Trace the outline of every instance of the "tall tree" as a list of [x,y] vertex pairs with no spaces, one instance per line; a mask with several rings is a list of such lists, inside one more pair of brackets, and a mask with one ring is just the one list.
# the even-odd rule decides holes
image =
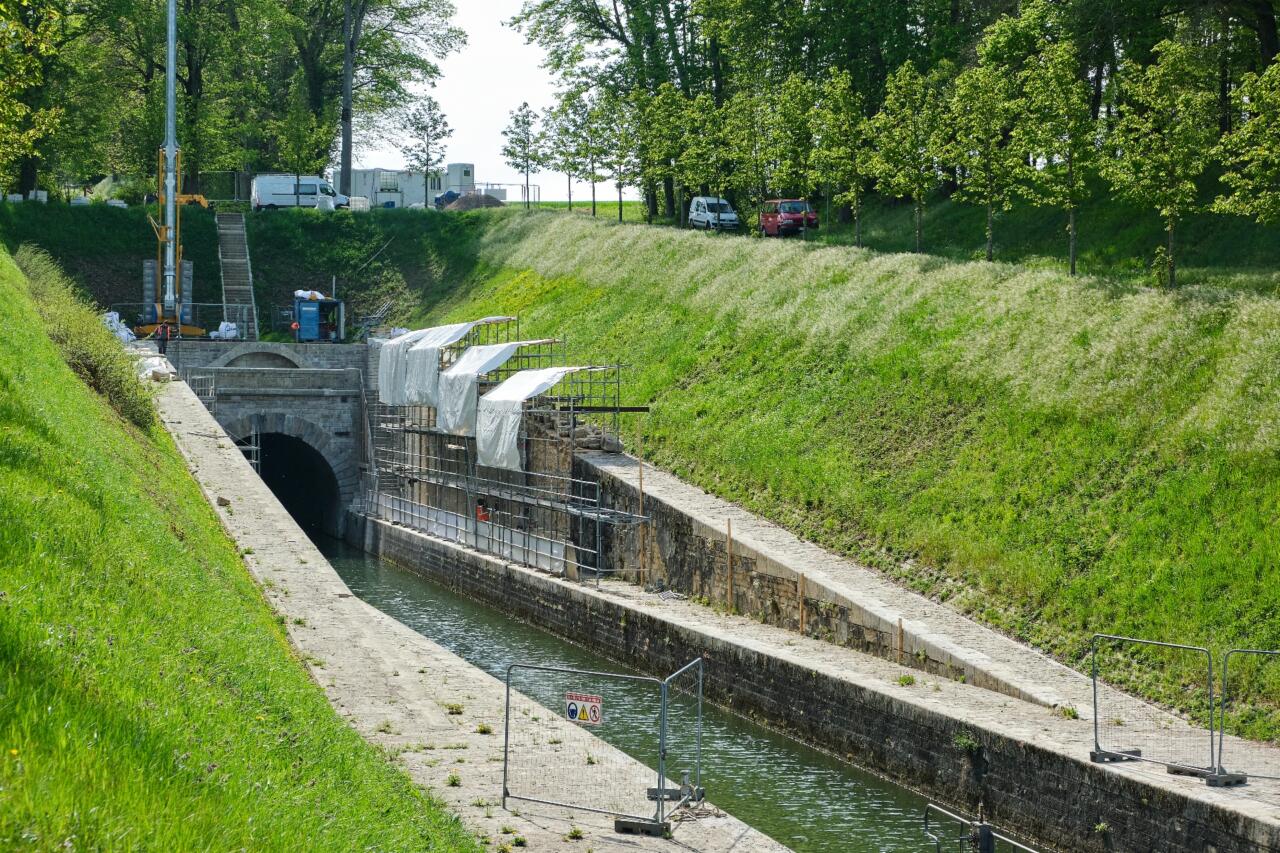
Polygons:
[[639,185],[643,176],[639,155],[640,141],[640,118],[638,106],[631,99],[608,95],[600,101],[601,114],[604,118],[601,128],[602,134],[602,166],[608,178],[616,185],[618,209],[618,221],[623,222],[623,194],[626,187]]
[[1014,83],[1001,69],[985,64],[980,64],[963,71],[955,80],[949,104],[949,134],[945,156],[946,161],[957,168],[959,186],[956,198],[984,205],[986,215],[986,260],[991,261],[994,255],[994,221],[996,211],[1008,210],[1023,163],[1019,152],[1011,143],[1012,129],[1021,104]]
[[1104,174],[1121,195],[1135,203],[1153,205],[1163,218],[1167,234],[1167,280],[1170,287],[1176,286],[1175,231],[1179,222],[1198,206],[1197,180],[1208,166],[1217,134],[1211,74],[1201,57],[1187,44],[1166,40],[1155,47],[1156,61],[1144,69],[1133,70],[1125,86],[1126,97],[1108,140],[1113,156],[1103,162]]
[[1086,179],[1097,160],[1097,126],[1092,117],[1089,85],[1078,75],[1081,65],[1075,45],[1066,41],[1042,45],[1022,74],[1024,105],[1014,130],[1014,139],[1027,160],[1023,190],[1034,204],[1063,208],[1067,214],[1069,270],[1073,276],[1077,271],[1077,212],[1086,192]]
[[[704,188],[721,199],[725,194],[726,179],[732,170],[731,149],[725,133],[726,127],[722,109],[716,107],[713,97],[707,93],[701,93],[689,102],[684,121],[685,132],[683,148],[677,162],[677,177],[681,186],[700,191]],[[686,224],[688,207],[682,197],[680,213],[681,225]]]
[[921,252],[924,210],[927,194],[941,183],[937,146],[937,133],[944,115],[943,98],[938,85],[921,74],[912,63],[904,63],[889,77],[884,104],[871,123],[874,144],[873,167],[881,188],[890,195],[910,198],[913,202],[915,230],[915,251]]
[[407,117],[407,145],[402,151],[409,169],[422,170],[424,183],[424,204],[431,204],[430,179],[444,164],[446,141],[453,133],[439,104],[434,97],[424,96],[413,108]]
[[280,159],[295,176],[295,205],[300,205],[300,174],[318,171],[324,162],[317,159],[316,151],[320,141],[333,139],[331,134],[318,123],[308,104],[304,77],[299,73],[294,79],[288,98],[289,108],[283,117],[276,122],[273,129]]
[[438,77],[440,72],[434,61],[465,44],[465,33],[449,23],[455,10],[450,0],[343,0],[341,40],[342,52],[341,79],[339,192],[349,195],[354,143],[354,109],[361,105],[373,116],[384,115],[405,103],[411,83],[421,85]]
[[538,172],[541,168],[543,156],[542,145],[542,136],[538,128],[538,117],[527,102],[523,102],[516,110],[511,111],[509,123],[503,132],[506,142],[502,148],[502,153],[509,167],[523,173],[524,177],[524,198],[526,210],[530,208],[530,175]]
[[863,193],[871,177],[870,150],[870,124],[863,112],[863,100],[853,87],[852,78],[847,70],[831,68],[822,82],[809,120],[815,141],[811,165],[813,183],[827,187],[825,193],[838,203],[848,204],[853,217],[855,244],[861,248],[861,213]]
[[1248,117],[1222,141],[1220,149],[1226,168],[1221,179],[1230,190],[1215,201],[1215,209],[1222,212],[1249,216],[1267,224],[1280,222],[1280,63],[1275,63],[1262,74],[1247,77],[1235,97],[1238,108]]
[[778,86],[772,96],[768,118],[770,129],[768,136],[770,146],[768,157],[772,165],[771,183],[774,190],[783,194],[807,197],[813,189],[811,161],[814,145],[813,132],[810,123],[811,113],[817,96],[814,84],[808,78],[793,72]]

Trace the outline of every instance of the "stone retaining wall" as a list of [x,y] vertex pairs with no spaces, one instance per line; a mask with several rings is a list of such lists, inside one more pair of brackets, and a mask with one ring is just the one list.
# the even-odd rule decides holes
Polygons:
[[741,642],[630,605],[616,596],[500,561],[386,522],[352,516],[348,524],[348,540],[392,562],[418,572],[461,593],[644,671],[666,673],[695,656],[704,655],[709,699],[774,726],[944,802],[975,814],[980,801],[992,822],[1063,849],[1090,851],[1280,851],[1280,828],[1249,813],[1097,765],[1036,738],[1025,725],[1015,735],[994,720],[1035,720],[1045,709],[969,687],[975,708],[930,699],[908,700],[868,686],[854,670],[820,671],[789,655],[781,642],[777,651]]

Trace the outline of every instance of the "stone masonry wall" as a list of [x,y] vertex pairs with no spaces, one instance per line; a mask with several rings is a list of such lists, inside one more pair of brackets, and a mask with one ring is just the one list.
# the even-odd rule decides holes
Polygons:
[[1232,810],[1178,794],[1021,739],[964,722],[962,707],[947,715],[848,680],[827,676],[796,662],[629,607],[590,588],[508,564],[385,522],[353,516],[348,525],[348,540],[370,552],[623,663],[653,673],[668,673],[698,655],[705,659],[708,699],[777,727],[941,801],[975,813],[980,800],[990,821],[1061,849],[1088,851],[1280,851],[1280,834],[1272,826]]

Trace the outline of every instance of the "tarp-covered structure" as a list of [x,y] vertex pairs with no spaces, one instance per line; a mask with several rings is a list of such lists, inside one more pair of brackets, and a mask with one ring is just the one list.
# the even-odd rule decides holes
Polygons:
[[518,471],[522,469],[519,442],[524,406],[524,402],[548,391],[569,374],[579,371],[593,369],[586,367],[553,367],[518,371],[480,399],[477,408],[476,436],[478,465]]
[[479,377],[505,364],[516,352],[522,344],[518,342],[509,343],[475,346],[468,348],[458,361],[440,375],[438,384],[436,425],[438,430],[452,435],[472,437],[475,433]]
[[435,406],[441,358],[441,353],[448,347],[463,339],[477,326],[509,321],[510,317],[489,317],[474,321],[451,324],[408,332],[383,343],[379,355],[378,378],[379,402],[385,405],[400,406]]

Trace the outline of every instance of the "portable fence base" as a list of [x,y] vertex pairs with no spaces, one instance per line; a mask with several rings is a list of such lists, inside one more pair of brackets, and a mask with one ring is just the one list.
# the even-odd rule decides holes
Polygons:
[[662,789],[661,793],[658,788],[647,788],[647,800],[656,802],[660,796],[667,801],[676,801],[680,799],[681,795],[681,789],[669,787]]
[[1214,771],[1209,769],[1191,768],[1175,765],[1166,765],[1166,772],[1170,775],[1183,776],[1201,778],[1208,778],[1214,775]]
[[1109,763],[1131,761],[1136,760],[1141,757],[1142,753],[1141,749],[1132,749],[1128,750],[1108,751],[1090,750],[1090,761],[1093,763]]
[[1241,773],[1233,773],[1224,771],[1220,771],[1204,778],[1206,783],[1209,787],[1232,787],[1247,784],[1248,778],[1247,774]]
[[627,818],[615,818],[614,825],[614,832],[621,834],[640,835],[654,837],[666,837],[670,832],[670,824],[666,822],[660,822]]
[[[701,787],[692,787],[688,789],[680,788],[664,788],[665,800],[670,801],[678,801],[688,796],[689,800],[693,802],[701,802],[705,797],[705,790]],[[650,801],[657,801],[659,797],[659,789],[655,788],[647,788],[647,799]]]

